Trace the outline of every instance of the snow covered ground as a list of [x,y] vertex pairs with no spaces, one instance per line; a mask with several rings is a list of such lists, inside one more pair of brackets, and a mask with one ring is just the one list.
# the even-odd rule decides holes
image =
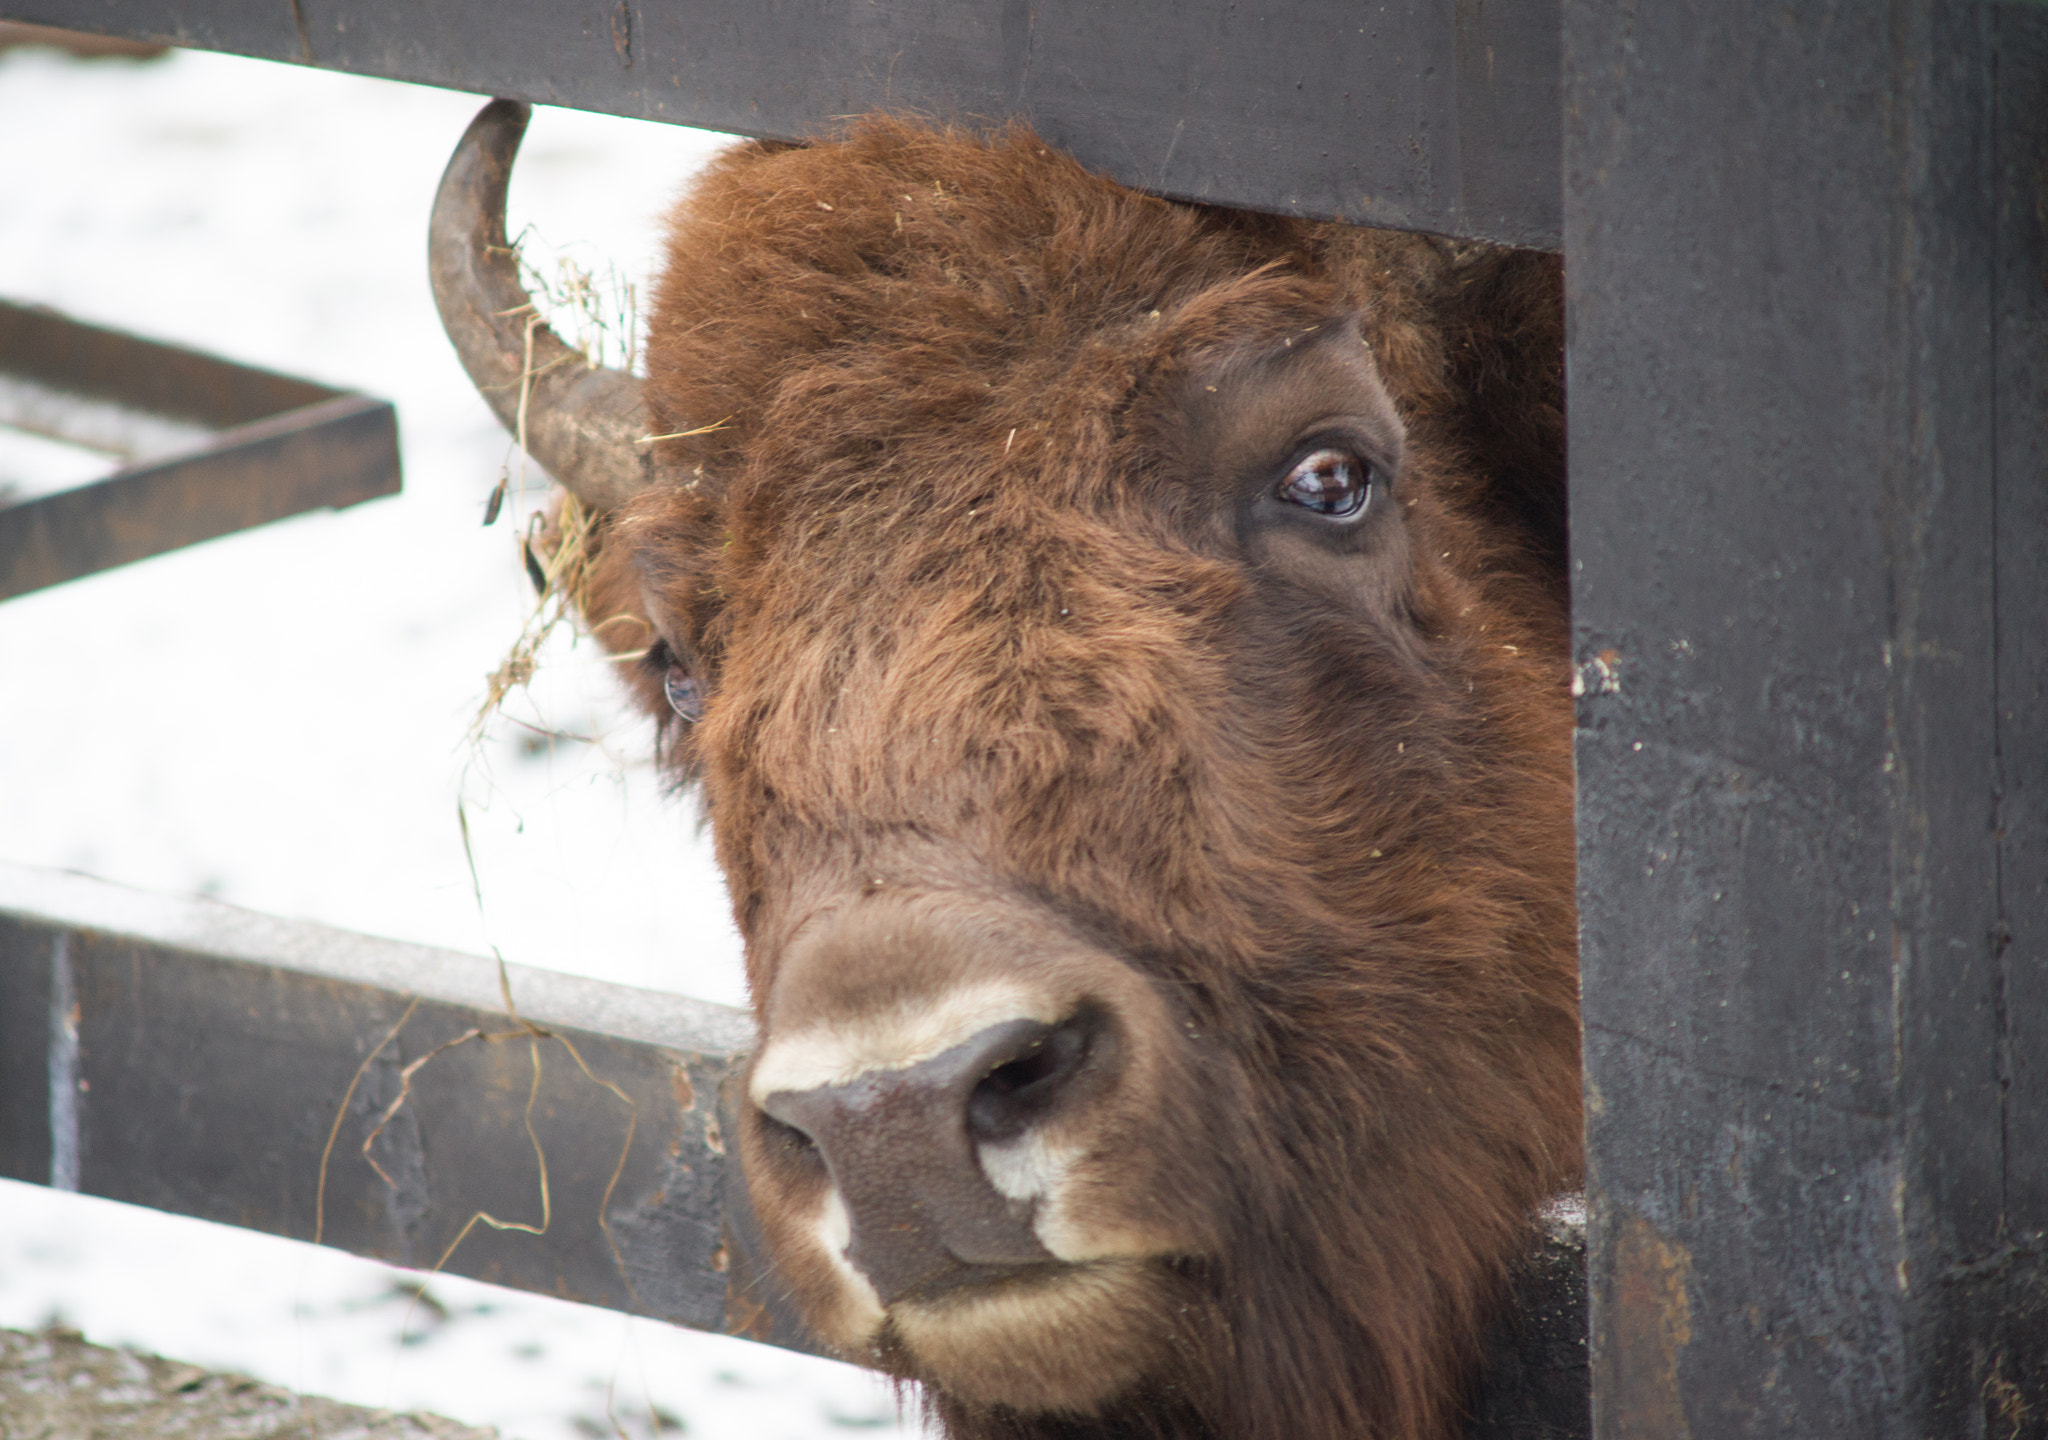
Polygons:
[[[552,642],[541,677],[476,744],[467,737],[489,673],[516,638],[533,602],[511,546],[522,514],[481,529],[483,501],[513,456],[439,333],[425,279],[424,230],[433,184],[478,98],[193,52],[139,65],[16,51],[0,57],[0,294],[396,401],[404,450],[405,495],[280,523],[0,605],[0,860],[70,868],[159,891],[204,894],[253,908],[555,968],[740,1004],[739,949],[719,879],[687,801],[663,795],[647,763],[648,731],[624,711],[588,643]],[[446,1278],[415,1302],[416,1277],[306,1246],[0,1182],[0,1324],[24,1327],[58,1314],[102,1343],[128,1343],[362,1404],[428,1408],[530,1440],[666,1430],[746,1440],[905,1432],[886,1386],[851,1368]],[[646,274],[665,202],[722,136],[543,110],[515,170],[510,221],[544,271],[559,250],[591,270]],[[57,446],[0,442],[0,484],[70,484],[110,464]],[[456,818],[459,800],[469,815],[484,904],[474,901]]]

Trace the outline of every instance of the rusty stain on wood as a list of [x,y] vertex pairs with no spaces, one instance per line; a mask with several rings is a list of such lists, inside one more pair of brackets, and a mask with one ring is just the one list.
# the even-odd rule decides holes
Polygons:
[[1688,1249],[1665,1239],[1645,1217],[1625,1213],[1614,1227],[1611,1297],[1594,1360],[1594,1392],[1603,1408],[1595,1423],[1600,1436],[1690,1440],[1678,1371],[1681,1351],[1691,1342],[1691,1304],[1688,1291],[1692,1262]]

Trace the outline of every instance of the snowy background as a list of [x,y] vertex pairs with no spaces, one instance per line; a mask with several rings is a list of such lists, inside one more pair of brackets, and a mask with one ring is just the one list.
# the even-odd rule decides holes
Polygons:
[[[559,635],[538,679],[476,743],[467,738],[489,674],[517,638],[534,602],[512,548],[523,513],[480,527],[485,498],[515,456],[440,336],[424,274],[425,219],[439,173],[477,97],[193,52],[142,63],[0,53],[0,295],[395,401],[402,433],[405,495],[295,519],[0,604],[0,857],[382,934],[640,985],[742,1004],[739,953],[722,886],[687,801],[663,795],[648,765],[649,730],[626,713],[591,646]],[[89,1335],[363,1404],[433,1410],[528,1440],[664,1432],[752,1440],[905,1433],[886,1385],[848,1367],[449,1278],[421,1277],[266,1237],[0,1181],[0,1326],[64,1319]],[[513,177],[510,224],[544,274],[564,255],[588,270],[645,279],[666,202],[724,137],[567,112],[539,111]],[[35,491],[106,473],[112,460],[0,432],[0,485]],[[468,812],[484,898],[474,899],[455,816]]]

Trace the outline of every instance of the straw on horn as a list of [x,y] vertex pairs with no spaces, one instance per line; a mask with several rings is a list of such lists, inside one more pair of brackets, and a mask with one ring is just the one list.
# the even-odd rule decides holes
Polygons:
[[507,241],[504,216],[509,173],[532,112],[526,103],[500,99],[489,102],[469,125],[444,172],[432,211],[428,252],[433,293],[446,331],[472,381],[537,463],[590,509],[608,512],[653,483],[649,447],[635,443],[649,432],[638,380],[623,371],[591,366],[548,328],[519,279],[516,256]]

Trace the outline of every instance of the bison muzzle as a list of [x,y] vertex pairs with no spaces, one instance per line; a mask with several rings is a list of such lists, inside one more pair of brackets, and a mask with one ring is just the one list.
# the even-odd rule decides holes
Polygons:
[[526,111],[498,101],[470,127],[436,203],[432,263],[443,316],[472,376],[545,467],[601,522],[596,570],[577,602],[662,730],[667,767],[701,787],[743,937],[760,1036],[738,1148],[778,1276],[809,1325],[836,1353],[921,1383],[953,1437],[1442,1437],[1455,1426],[1476,1344],[1544,1200],[1575,1183],[1580,1165],[1558,267],[1546,256],[1163,202],[1090,174],[1021,128],[983,137],[876,117],[829,144],[743,144],[710,167],[677,209],[650,330],[647,380],[589,368],[534,320],[503,237],[503,188]]

